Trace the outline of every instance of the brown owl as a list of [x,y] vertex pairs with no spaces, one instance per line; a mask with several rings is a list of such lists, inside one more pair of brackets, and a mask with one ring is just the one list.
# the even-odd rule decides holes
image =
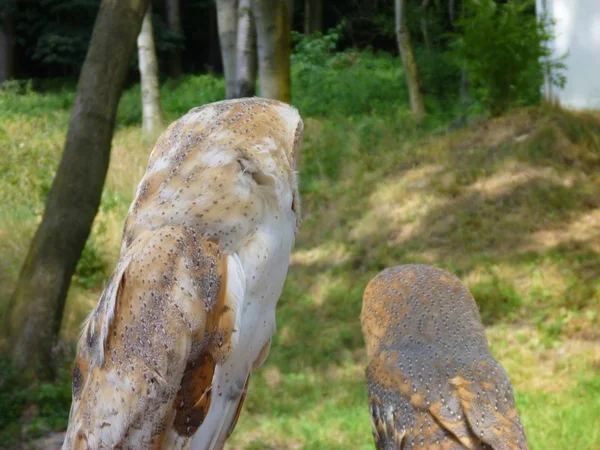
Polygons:
[[476,303],[468,290],[457,277],[443,270],[425,265],[404,265],[384,270],[369,283],[364,293],[361,320],[366,343],[368,362],[366,373],[373,432],[377,450],[409,450],[424,449],[453,450],[466,449],[523,450],[528,449],[525,433],[517,412],[510,380],[503,368],[491,354]]
[[295,166],[304,125],[296,109],[277,101],[254,98],[223,101],[196,108],[172,124],[157,142],[127,217],[119,262],[96,307],[84,325],[73,374],[73,399],[64,449],[221,449],[233,430],[243,404],[251,372],[266,360],[275,326],[275,308],[283,286],[299,220],[299,199]]

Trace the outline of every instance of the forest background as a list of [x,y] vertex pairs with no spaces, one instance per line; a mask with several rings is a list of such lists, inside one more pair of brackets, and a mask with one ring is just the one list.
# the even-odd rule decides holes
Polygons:
[[[269,358],[252,382],[242,416],[228,446],[232,449],[322,449],[373,448],[364,379],[365,356],[359,321],[362,292],[367,281],[383,268],[404,263],[430,263],[454,272],[468,285],[477,300],[493,353],[509,372],[531,449],[600,449],[600,139],[600,116],[595,112],[570,112],[542,100],[544,82],[561,86],[561,61],[550,54],[551,23],[537,17],[532,2],[480,0],[311,0],[281,1],[268,19],[266,1],[157,0],[120,2],[138,5],[138,15],[111,21],[105,30],[135,22],[127,34],[98,34],[123,62],[122,87],[110,84],[114,73],[83,65],[94,46],[92,34],[101,2],[97,0],[0,0],[0,308],[3,352],[0,361],[0,448],[20,448],[66,427],[71,397],[70,376],[74,345],[82,321],[95,304],[118,258],[123,222],[157,133],[191,108],[237,95],[264,95],[290,101],[305,119],[305,135],[299,166],[303,204],[303,222],[277,312],[278,329]],[[44,287],[45,296],[27,291],[50,253],[38,254],[48,217],[55,211],[59,166],[69,155],[94,176],[84,182],[98,187],[98,208],[83,208],[74,200],[67,214],[90,217],[91,234],[64,229],[67,239],[76,234],[82,246],[61,254],[65,283]],[[114,128],[106,127],[106,145],[100,150],[77,144],[71,112],[86,84],[81,81],[92,75],[97,78],[88,98],[110,97],[114,104]],[[252,24],[284,16],[282,34],[261,34],[261,27],[241,41],[245,13]],[[280,52],[270,76],[264,66],[257,41]],[[129,54],[118,46],[129,38]],[[26,336],[28,329],[44,330],[33,337]]]

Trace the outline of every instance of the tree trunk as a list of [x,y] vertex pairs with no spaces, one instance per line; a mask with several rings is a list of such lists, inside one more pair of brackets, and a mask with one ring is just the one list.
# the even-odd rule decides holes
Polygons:
[[103,0],[96,19],[89,48],[81,71],[62,158],[46,203],[44,215],[30,247],[6,313],[3,331],[7,336],[14,361],[27,374],[41,378],[49,378],[52,374],[52,349],[59,332],[66,297],[71,278],[97,212],[109,162],[111,143],[117,108],[131,57],[149,0]]
[[322,32],[323,6],[323,0],[305,0],[304,5],[305,5],[304,30],[305,35],[310,35],[316,32]]
[[14,48],[15,26],[14,18],[15,8],[15,2],[14,1],[7,0],[2,10],[0,10],[0,83],[5,81],[14,77]]
[[235,97],[250,97],[255,95],[256,78],[257,70],[256,35],[256,31],[255,24],[251,9],[250,0],[239,0],[238,11],[237,40],[237,56],[236,61],[237,77]]
[[253,11],[256,24],[257,36],[257,47],[260,84],[260,95],[263,97],[277,99],[289,103],[291,99],[290,64],[291,48],[291,27],[293,0],[276,0],[275,5],[272,0],[253,0]]
[[210,2],[208,8],[209,21],[208,40],[208,62],[202,67],[207,73],[219,72],[223,71],[223,64],[220,46],[220,42],[218,26],[218,20],[216,12],[216,6],[214,2]]
[[421,17],[420,22],[423,39],[427,53],[431,56],[431,45],[429,35],[429,25],[427,15],[427,10],[429,6],[429,0],[424,0],[421,7]]
[[234,98],[236,89],[236,54],[237,32],[237,0],[217,0],[217,10],[218,28],[224,75],[226,84],[226,98]]
[[[181,36],[182,34],[180,7],[180,0],[166,0],[166,5],[167,25],[171,31]],[[182,62],[181,49],[178,47],[173,50],[169,56],[169,71],[172,78],[176,79],[180,78],[183,70],[182,67]]]
[[153,140],[162,132],[164,125],[164,115],[161,107],[160,94],[160,88],[158,70],[158,66],[154,41],[152,18],[152,10],[151,3],[144,17],[141,29],[137,39],[138,51],[139,68],[141,80],[141,93],[143,116],[143,134],[146,139]]
[[409,30],[407,25],[406,14],[407,0],[396,0],[396,33],[398,45],[404,68],[410,98],[411,110],[417,116],[422,116],[426,114],[424,99],[421,88],[418,67],[413,53]]
[[[470,78],[466,68],[463,68],[461,72],[461,80],[459,90],[459,100],[462,105],[466,107],[470,103],[471,99],[470,94]],[[449,5],[449,17],[451,22],[454,27],[456,26],[456,14],[455,10],[456,6],[454,0],[450,0]],[[464,19],[464,2],[458,6],[460,6],[460,16]]]

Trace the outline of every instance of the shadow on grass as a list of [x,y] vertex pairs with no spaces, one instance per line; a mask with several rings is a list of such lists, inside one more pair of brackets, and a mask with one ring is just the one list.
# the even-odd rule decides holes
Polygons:
[[[278,330],[270,360],[283,371],[295,372],[307,367],[319,369],[357,357],[363,344],[359,318],[363,290],[367,282],[384,267],[409,263],[430,263],[452,270],[467,283],[478,303],[485,324],[560,320],[561,310],[591,313],[580,325],[586,333],[570,332],[575,336],[597,337],[598,316],[600,265],[600,199],[597,180],[600,175],[600,124],[594,117],[558,111],[543,114],[536,110],[526,110],[509,119],[496,120],[475,132],[465,132],[429,149],[400,151],[390,163],[371,174],[358,174],[354,166],[342,171],[335,195],[325,194],[313,210],[311,194],[305,203],[308,214],[296,247],[297,253],[314,249],[326,241],[348,253],[337,261],[325,254],[307,263],[292,265],[278,309]],[[432,166],[423,177],[411,180],[411,174]],[[401,209],[412,201],[415,205],[413,210]],[[356,155],[354,165],[362,164],[361,155]]]

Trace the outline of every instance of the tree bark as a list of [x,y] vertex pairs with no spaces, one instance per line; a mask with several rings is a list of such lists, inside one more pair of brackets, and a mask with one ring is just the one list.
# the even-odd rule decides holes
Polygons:
[[236,68],[237,76],[235,97],[250,97],[255,95],[257,68],[256,31],[255,24],[251,8],[250,0],[239,0],[238,11],[236,62]]
[[150,140],[155,139],[162,132],[164,125],[164,116],[161,106],[158,67],[154,40],[152,20],[152,9],[150,4],[144,17],[141,29],[137,39],[139,68],[141,80],[141,93],[143,117],[143,124],[142,128],[144,137]]
[[263,97],[277,99],[288,103],[291,102],[290,58],[291,54],[291,26],[293,7],[293,0],[254,0],[252,9],[256,23],[257,37],[257,47],[260,84],[260,95]]
[[396,33],[398,45],[404,67],[407,85],[409,93],[411,108],[412,112],[417,116],[422,116],[426,114],[424,99],[421,86],[418,67],[413,53],[409,29],[407,24],[406,15],[407,0],[395,0],[396,12]]
[[322,32],[323,6],[323,0],[305,0],[304,5],[305,5],[304,30],[304,35],[310,35],[316,32]]
[[237,0],[217,0],[217,13],[219,36],[224,75],[226,84],[226,98],[234,98],[236,89],[236,54],[237,32]]
[[423,39],[428,55],[432,54],[431,53],[431,45],[429,35],[429,26],[427,16],[427,10],[429,6],[429,0],[424,0],[421,7],[421,17],[420,22]]
[[[182,34],[180,7],[180,0],[166,0],[166,7],[167,25],[171,31],[181,36]],[[181,48],[177,48],[173,50],[169,56],[169,71],[172,78],[175,79],[179,79],[183,71],[182,66]]]
[[4,2],[4,7],[0,11],[0,83],[1,83],[14,77],[14,49],[15,27],[14,17],[15,9],[15,1],[8,0]]
[[218,20],[216,10],[216,6],[214,2],[210,2],[208,8],[209,21],[208,40],[208,62],[202,67],[207,73],[219,72],[223,72],[223,63],[220,45],[220,41],[218,25]]
[[31,244],[5,317],[3,331],[7,336],[14,361],[26,374],[47,379],[52,376],[52,349],[59,332],[66,297],[71,278],[97,212],[109,162],[111,143],[118,105],[130,60],[149,0],[103,0],[97,16],[87,54],[81,71],[62,158],[46,203],[44,215]]

